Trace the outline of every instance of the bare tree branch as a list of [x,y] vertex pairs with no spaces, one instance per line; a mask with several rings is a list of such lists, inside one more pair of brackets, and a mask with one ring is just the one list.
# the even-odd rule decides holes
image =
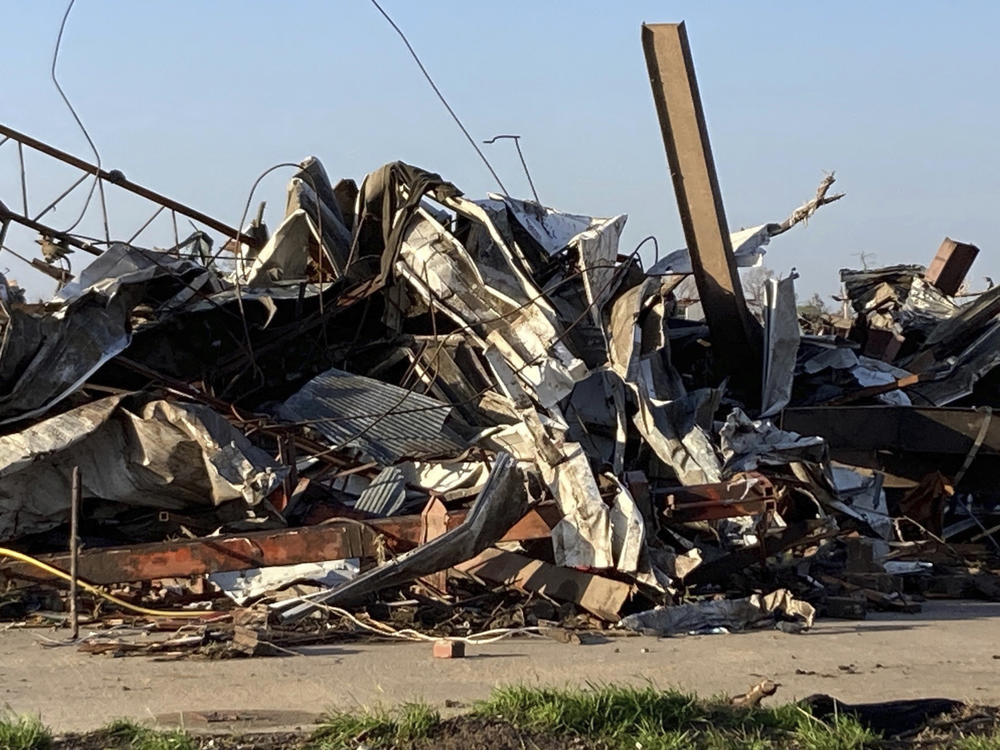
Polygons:
[[845,196],[845,192],[832,195],[827,195],[830,188],[835,181],[834,173],[832,172],[825,176],[817,189],[815,197],[795,209],[787,219],[779,224],[772,224],[768,226],[768,232],[771,237],[778,235],[787,231],[797,224],[807,220],[822,206],[836,201]]

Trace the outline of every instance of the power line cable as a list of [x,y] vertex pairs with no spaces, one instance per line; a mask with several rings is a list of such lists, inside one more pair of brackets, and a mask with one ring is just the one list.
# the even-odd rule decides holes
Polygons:
[[397,33],[401,38],[419,68],[441,102],[447,110],[496,181],[504,195],[510,196],[499,176],[490,163],[485,155],[453,109],[449,104],[425,67],[404,33],[376,0],[371,0],[371,2]]

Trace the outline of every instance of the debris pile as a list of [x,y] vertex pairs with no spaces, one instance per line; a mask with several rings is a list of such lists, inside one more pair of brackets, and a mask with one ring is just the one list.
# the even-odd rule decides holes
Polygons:
[[[715,236],[725,223],[720,200],[683,190],[683,172],[718,192],[710,161],[678,150],[688,127],[657,97],[677,192],[689,245],[644,267],[639,250],[618,247],[626,218],[570,214],[501,194],[473,200],[439,175],[396,161],[363,179],[332,182],[318,158],[305,159],[289,183],[284,217],[272,233],[261,216],[237,231],[130,182],[119,172],[94,175],[229,235],[220,249],[200,230],[164,249],[78,238],[0,205],[1,239],[13,222],[40,232],[44,259],[32,262],[61,281],[53,299],[32,305],[6,279],[0,287],[0,558],[0,615],[29,623],[60,617],[47,582],[68,577],[84,589],[85,620],[128,625],[121,607],[160,630],[189,625],[165,642],[134,644],[118,636],[86,644],[98,652],[275,653],[304,642],[366,635],[475,643],[520,631],[572,640],[574,629],[611,626],[644,633],[721,632],[771,624],[790,632],[808,628],[816,614],[862,618],[870,607],[912,612],[923,595],[996,597],[997,492],[992,481],[1000,448],[991,408],[1000,401],[1000,290],[965,296],[962,284],[977,248],[947,240],[932,265],[842,272],[845,314],[799,314],[792,275],[767,281],[760,298],[746,299],[736,268],[759,265],[767,243],[842,196],[829,195],[833,174],[787,220]],[[75,277],[60,262],[72,251],[96,255]],[[57,150],[5,128],[1,132],[59,159]],[[670,55],[661,50],[650,67],[672,76]],[[84,550],[65,541],[75,513]],[[708,147],[703,123],[688,129]],[[662,31],[644,27],[644,45]]]
[[[80,579],[138,603],[231,599],[224,615],[182,610],[206,618],[205,633],[180,639],[201,646],[214,638],[248,654],[313,639],[398,627],[457,637],[485,629],[607,623],[662,634],[742,629],[767,621],[792,631],[810,626],[817,607],[862,615],[870,605],[906,609],[919,589],[895,590],[902,574],[928,579],[931,567],[964,564],[942,537],[955,483],[942,474],[910,486],[892,511],[883,468],[832,462],[822,423],[794,432],[749,414],[776,410],[798,425],[815,417],[821,399],[906,405],[911,389],[938,381],[898,382],[911,374],[863,353],[873,330],[924,331],[919,349],[911,343],[897,355],[913,361],[945,341],[951,353],[985,324],[990,292],[961,307],[911,269],[844,273],[846,291],[858,312],[849,336],[800,336],[791,277],[774,283],[761,317],[769,352],[760,395],[748,397],[744,377],[721,378],[705,324],[674,316],[686,251],[644,270],[637,254],[618,250],[625,216],[593,219],[498,195],[474,201],[437,175],[400,163],[388,164],[362,181],[332,184],[319,161],[310,157],[290,183],[285,218],[272,234],[259,222],[245,230],[260,246],[231,242],[228,256],[112,244],[47,303],[3,302],[4,346],[0,363],[0,539],[29,556],[0,567],[25,616],[32,600],[19,586],[48,576],[33,560],[68,571],[65,547],[73,467],[82,475]],[[927,321],[951,304],[937,325],[957,332],[943,336]],[[769,225],[750,231],[759,256]],[[118,641],[89,644],[97,652],[124,648]],[[477,597],[504,616],[468,606]],[[961,594],[978,579],[965,571]],[[982,572],[986,595],[996,581]],[[980,518],[963,500],[967,519]]]

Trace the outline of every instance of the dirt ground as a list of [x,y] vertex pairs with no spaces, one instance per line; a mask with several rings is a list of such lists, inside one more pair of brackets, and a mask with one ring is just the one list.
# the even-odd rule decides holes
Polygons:
[[813,631],[796,636],[775,631],[666,639],[621,637],[590,645],[560,644],[550,640],[510,640],[469,649],[467,659],[432,660],[430,644],[345,644],[303,648],[301,656],[222,661],[155,661],[147,657],[116,658],[83,654],[71,646],[41,646],[41,638],[65,639],[65,631],[10,630],[0,633],[0,703],[14,711],[38,714],[56,732],[92,730],[117,717],[150,720],[195,731],[248,732],[307,727],[323,710],[423,700],[452,713],[488,694],[494,685],[514,683],[563,685],[590,682],[650,682],[659,687],[674,686],[703,695],[740,693],[765,676],[782,684],[776,699],[786,701],[824,692],[851,703],[918,697],[946,697],[981,704],[1000,705],[1000,602],[927,602],[918,615],[872,614],[867,621],[819,621]]

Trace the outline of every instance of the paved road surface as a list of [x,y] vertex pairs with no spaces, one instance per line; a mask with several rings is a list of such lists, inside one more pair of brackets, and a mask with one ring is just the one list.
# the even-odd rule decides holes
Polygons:
[[303,724],[313,715],[329,708],[423,700],[442,706],[448,701],[470,702],[485,697],[494,685],[515,682],[558,685],[616,681],[651,682],[659,687],[675,686],[704,695],[742,692],[764,676],[782,683],[777,698],[789,700],[821,691],[851,702],[917,697],[945,697],[1000,705],[1000,602],[927,602],[921,615],[872,614],[867,621],[820,621],[812,632],[794,636],[775,631],[665,639],[643,637],[617,638],[595,645],[566,645],[547,640],[511,640],[470,649],[467,659],[432,660],[430,644],[388,644],[309,647],[302,656],[237,660],[156,662],[147,657],[116,658],[78,653],[73,647],[43,648],[36,643],[39,635],[62,638],[66,631],[0,631],[0,707],[38,714],[57,731],[93,729],[118,716],[145,719],[171,714],[188,728],[227,728],[227,721],[206,721],[223,718],[244,729]]

